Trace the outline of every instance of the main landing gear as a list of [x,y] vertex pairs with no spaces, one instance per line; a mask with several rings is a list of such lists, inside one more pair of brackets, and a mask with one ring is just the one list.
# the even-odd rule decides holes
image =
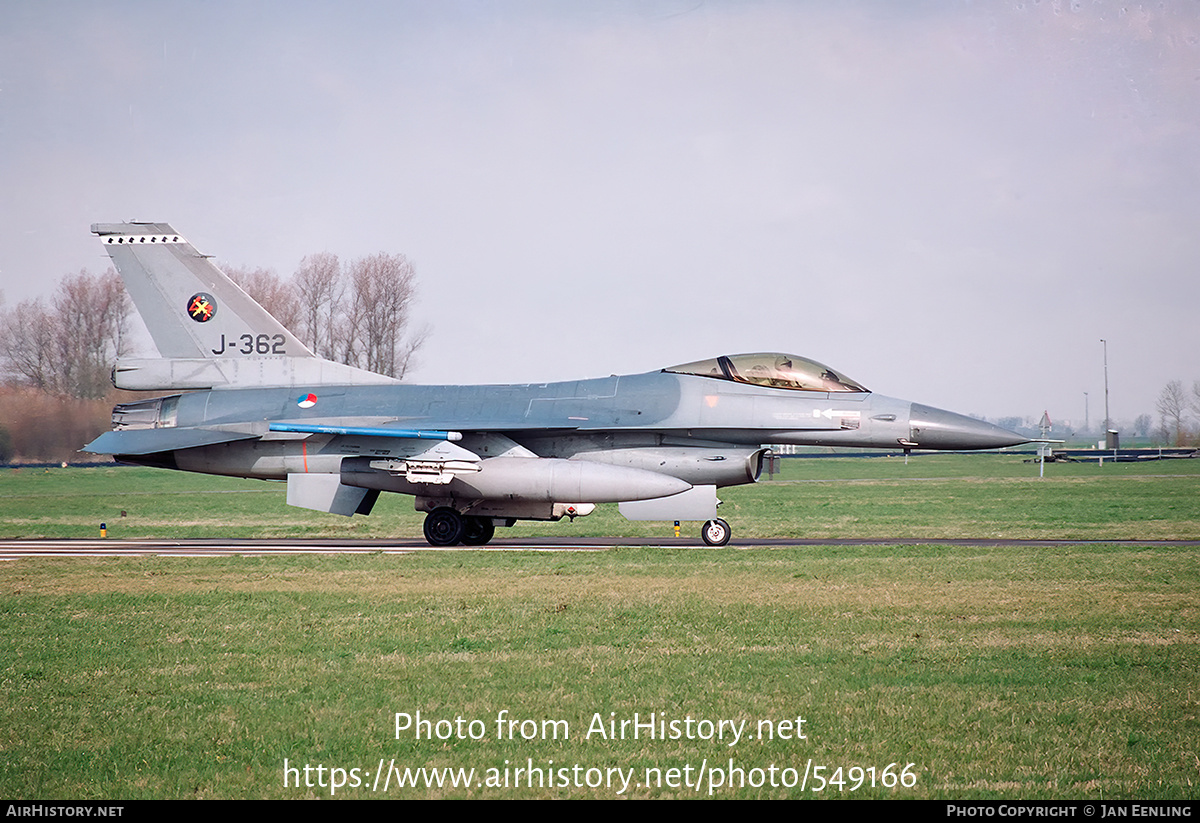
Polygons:
[[423,530],[426,539],[432,546],[475,545],[485,545],[493,538],[495,530],[494,521],[489,517],[480,517],[463,515],[451,507],[439,507],[429,512],[424,522]]

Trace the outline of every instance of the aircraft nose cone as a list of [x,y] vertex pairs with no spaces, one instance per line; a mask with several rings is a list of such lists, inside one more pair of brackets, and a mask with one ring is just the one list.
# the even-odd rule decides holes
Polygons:
[[1029,442],[1029,438],[984,421],[913,402],[910,413],[910,439],[921,448],[949,450],[992,449]]

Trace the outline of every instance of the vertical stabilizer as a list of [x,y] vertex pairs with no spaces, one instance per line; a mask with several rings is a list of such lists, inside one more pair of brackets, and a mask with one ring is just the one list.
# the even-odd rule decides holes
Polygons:
[[[289,356],[312,357],[311,351],[169,225],[164,223],[131,223],[127,224],[96,224],[92,226],[117,268],[162,357],[167,358],[206,358],[220,355],[231,343],[237,348],[248,347],[247,354],[285,354]],[[269,351],[256,351],[256,345],[261,345]],[[242,338],[248,334],[249,346]]]
[[307,385],[336,383],[349,384],[396,382],[391,378],[319,358],[168,224],[164,223],[93,224],[92,232],[99,236],[116,267],[161,356],[162,360],[121,360],[114,371],[114,384],[123,389],[180,389],[243,385]]

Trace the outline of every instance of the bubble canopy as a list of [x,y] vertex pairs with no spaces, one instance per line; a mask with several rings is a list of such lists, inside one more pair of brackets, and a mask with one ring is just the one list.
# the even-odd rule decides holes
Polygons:
[[665,368],[664,372],[708,377],[761,386],[801,391],[866,393],[870,391],[850,378],[838,374],[819,362],[794,355],[779,353],[753,353],[718,357]]

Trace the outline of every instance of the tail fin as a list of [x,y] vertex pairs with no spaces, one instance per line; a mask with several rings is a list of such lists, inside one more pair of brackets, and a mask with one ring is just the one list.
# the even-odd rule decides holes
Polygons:
[[319,358],[170,226],[164,223],[93,224],[92,232],[101,238],[163,359],[118,361],[112,380],[119,388],[159,390],[220,387],[384,383],[396,382],[391,378]]

